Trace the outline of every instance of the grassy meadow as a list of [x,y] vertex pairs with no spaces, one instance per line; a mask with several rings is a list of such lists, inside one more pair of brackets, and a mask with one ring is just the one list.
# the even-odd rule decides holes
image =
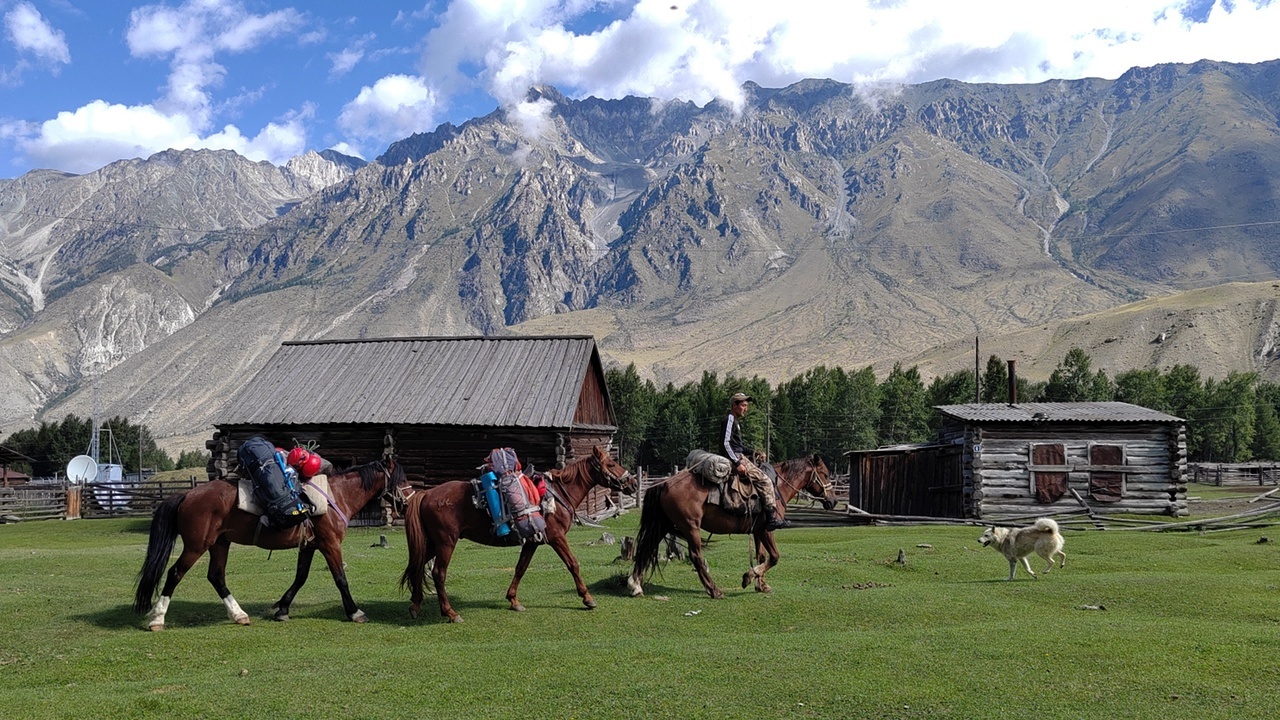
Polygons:
[[[5,718],[970,718],[1016,714],[1048,718],[1265,718],[1280,717],[1280,529],[1195,532],[1066,531],[1067,567],[1033,580],[1022,573],[1010,584],[1004,558],[977,545],[978,527],[933,526],[789,529],[779,533],[783,561],[770,575],[772,595],[737,589],[749,553],[747,538],[715,536],[707,550],[712,571],[729,596],[714,602],[704,594],[689,564],[672,563],[650,581],[645,598],[623,597],[618,545],[603,544],[599,528],[577,528],[570,538],[599,608],[584,610],[558,557],[541,548],[519,594],[528,612],[511,613],[503,599],[517,552],[464,543],[455,554],[448,589],[464,624],[443,624],[431,597],[424,618],[411,620],[397,583],[405,558],[403,529],[353,529],[344,545],[352,591],[371,621],[363,626],[345,622],[333,583],[319,559],[286,624],[260,619],[292,580],[296,554],[235,547],[228,572],[229,586],[254,621],[250,627],[233,626],[205,577],[207,559],[195,567],[176,592],[165,632],[147,633],[129,607],[146,540],[145,520],[40,521],[0,526],[0,710]],[[637,513],[607,523],[613,536],[634,535]]]

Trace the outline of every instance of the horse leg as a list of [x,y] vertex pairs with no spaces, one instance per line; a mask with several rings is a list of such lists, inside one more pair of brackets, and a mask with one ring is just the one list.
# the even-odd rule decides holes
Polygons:
[[442,616],[447,618],[451,623],[461,623],[464,619],[453,610],[446,594],[445,585],[448,566],[455,546],[451,544],[440,544],[437,550],[435,563],[432,569],[432,575]]
[[225,574],[230,545],[230,541],[223,537],[217,540],[209,549],[210,563],[207,578],[225,605],[229,619],[240,625],[250,625],[250,619],[247,613],[240,607],[227,586],[225,580]]
[[777,564],[780,554],[774,536],[772,532],[761,530],[755,536],[755,543],[757,550],[757,565],[753,567],[743,576],[742,587],[745,588],[754,580],[756,592],[771,593],[771,588],[765,580],[765,573]]
[[686,531],[685,538],[689,545],[689,552],[690,558],[701,582],[712,599],[723,599],[724,593],[715,583],[711,577],[702,552],[702,541],[700,527],[696,526]]
[[295,578],[294,582],[272,608],[269,617],[278,621],[289,621],[289,611],[296,594],[306,582],[308,578],[316,547],[308,545],[299,549]]
[[341,549],[340,541],[330,538],[317,541],[318,548],[326,560],[332,576],[341,596],[345,615],[351,622],[362,623],[367,622],[367,617],[357,606],[351,595],[345,571]]
[[508,589],[506,597],[510,605],[510,609],[517,612],[525,612],[525,607],[518,601],[517,592],[519,584],[529,565],[537,549],[537,543],[527,542],[522,546],[511,584]]
[[167,611],[174,591],[185,575],[206,551],[205,547],[188,546],[186,538],[184,538],[184,549],[175,562],[168,571],[165,583],[160,594],[147,617],[147,628],[152,631],[164,630]]
[[548,537],[548,542],[562,560],[574,579],[576,589],[586,609],[594,609],[597,605],[585,584],[580,574],[580,565],[572,553],[566,537],[563,533]]

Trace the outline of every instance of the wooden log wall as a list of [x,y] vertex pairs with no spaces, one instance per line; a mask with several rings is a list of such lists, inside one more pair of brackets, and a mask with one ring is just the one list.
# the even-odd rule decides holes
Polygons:
[[1088,501],[1090,487],[1089,444],[1110,444],[1124,446],[1126,462],[1124,494],[1120,501],[1091,504],[1095,511],[1118,513],[1186,515],[1185,434],[1179,426],[1131,423],[1104,427],[1093,425],[1055,424],[1051,427],[1018,425],[977,427],[972,429],[966,442],[966,482],[971,484],[973,517],[984,518],[1005,514],[1029,515],[1039,511],[1080,506],[1070,493],[1047,505],[1036,500],[1029,468],[1029,448],[1032,443],[1061,443],[1066,451],[1066,465],[1075,468],[1068,473],[1068,485]]
[[316,451],[340,469],[381,459],[384,447],[394,451],[412,483],[433,485],[452,480],[470,480],[476,477],[489,452],[496,447],[511,447],[515,449],[524,467],[545,470],[558,468],[574,459],[588,455],[595,444],[608,446],[613,435],[606,430],[585,430],[568,433],[553,430],[521,428],[482,428],[426,426],[375,427],[371,426],[238,426],[222,428],[205,445],[211,452],[209,476],[237,479],[235,451],[243,441],[258,433],[287,450],[298,444],[317,443]]

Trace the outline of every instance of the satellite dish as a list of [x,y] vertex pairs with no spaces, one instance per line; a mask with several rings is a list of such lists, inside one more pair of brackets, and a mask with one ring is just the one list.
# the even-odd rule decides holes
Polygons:
[[98,471],[98,464],[93,458],[87,455],[80,455],[75,457],[69,462],[66,470],[68,479],[71,483],[80,484],[91,482],[97,477]]

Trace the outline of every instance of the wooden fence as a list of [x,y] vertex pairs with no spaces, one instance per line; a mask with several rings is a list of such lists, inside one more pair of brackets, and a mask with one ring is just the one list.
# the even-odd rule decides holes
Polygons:
[[64,485],[25,485],[14,487],[0,488],[0,517],[7,521],[11,518],[22,520],[62,519],[68,517],[68,488]]
[[1203,484],[1222,486],[1275,486],[1280,478],[1280,463],[1272,462],[1253,462],[1251,463],[1188,463],[1188,481]]
[[[81,486],[64,484],[30,484],[0,489],[0,519],[36,520],[119,517],[150,517],[158,505],[168,496],[188,490],[203,482],[192,476],[186,479],[147,480],[109,485],[92,482]],[[349,520],[352,527],[368,526],[375,527],[387,525],[387,514],[376,499]]]

